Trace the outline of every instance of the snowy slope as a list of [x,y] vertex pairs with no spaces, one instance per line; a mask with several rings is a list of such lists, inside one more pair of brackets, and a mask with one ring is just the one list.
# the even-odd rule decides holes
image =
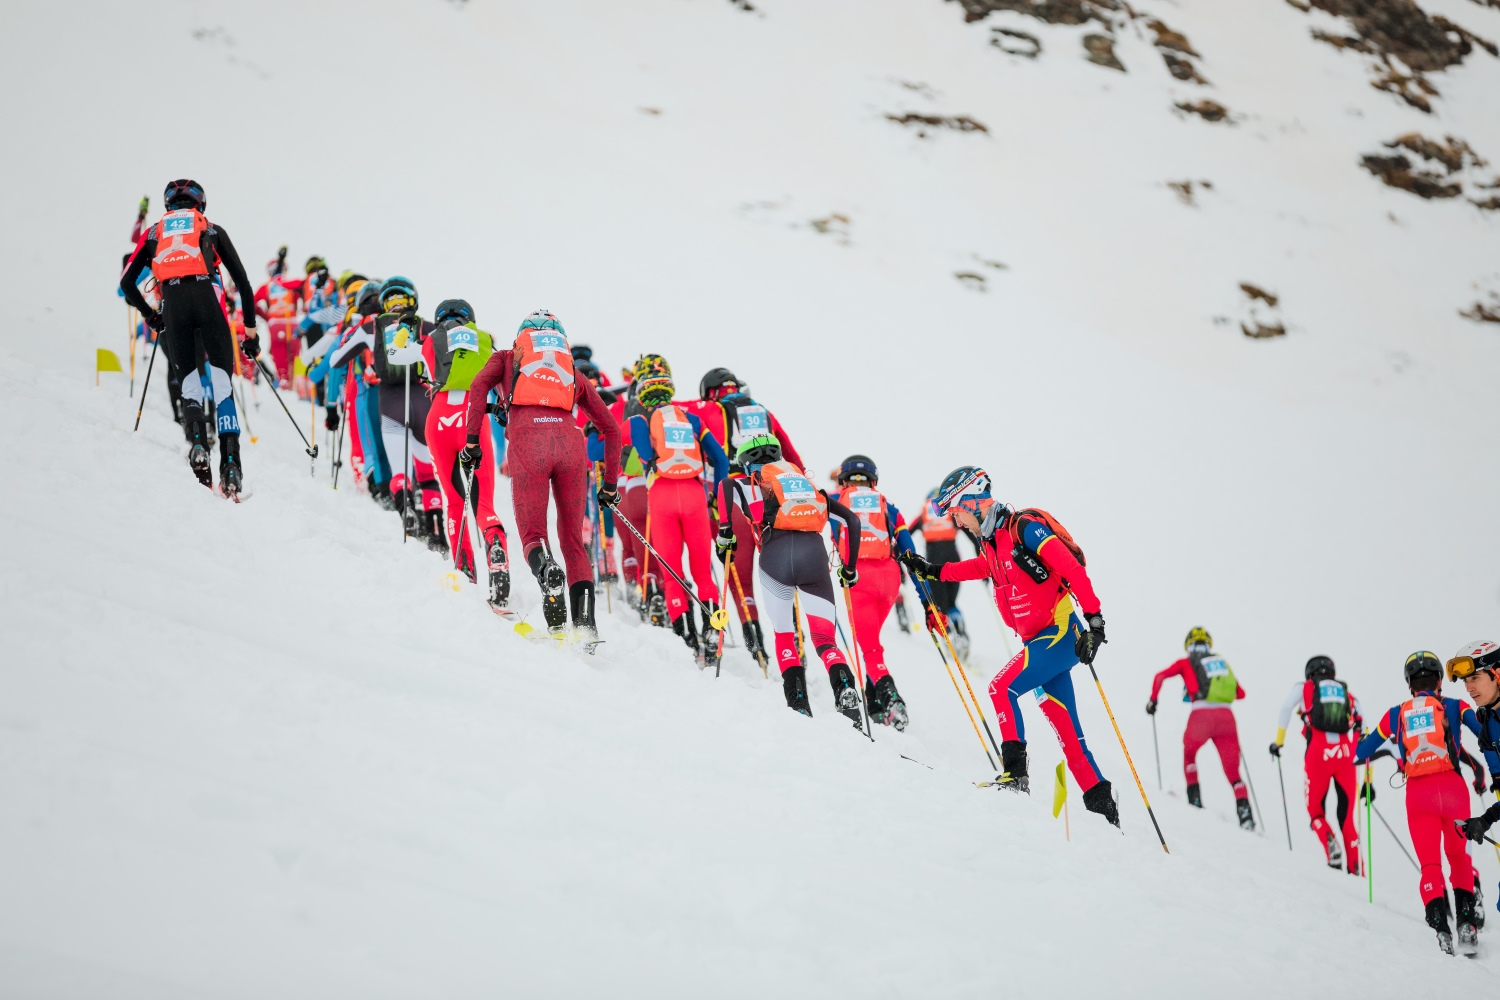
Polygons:
[[[1358,170],[1359,157],[1404,131],[1459,134],[1484,156],[1500,157],[1500,63],[1481,54],[1445,74],[1432,118],[1370,88],[1363,64],[1307,37],[1316,20],[1287,5],[1195,0],[1156,10],[1200,50],[1209,92],[1173,82],[1144,39],[1119,40],[1124,76],[1082,61],[1074,36],[1009,14],[966,25],[956,3],[765,2],[752,14],[718,1],[241,4],[164,2],[5,7],[4,127],[28,156],[8,161],[4,269],[19,292],[5,336],[0,451],[26,485],[1,495],[8,654],[0,668],[0,866],[16,900],[0,917],[0,980],[19,995],[324,993],[396,995],[582,991],[954,995],[1118,985],[1134,996],[1212,981],[1247,995],[1280,981],[1392,983],[1430,957],[1409,868],[1377,837],[1377,907],[1321,867],[1294,812],[1296,853],[1232,829],[1225,790],[1208,778],[1208,815],[1157,796],[1174,855],[1162,858],[1093,692],[1080,692],[1092,745],[1122,793],[1126,838],[1079,814],[1066,846],[1045,805],[973,792],[985,765],[925,638],[887,637],[914,728],[860,744],[817,686],[814,722],[796,719],[740,653],[717,684],[695,675],[673,641],[611,618],[600,658],[587,662],[526,645],[442,582],[437,559],[401,546],[392,518],[315,480],[269,401],[251,415],[263,439],[245,457],[254,501],[227,509],[190,482],[173,428],[154,398],[139,436],[118,380],[95,392],[87,374],[95,347],[122,347],[113,283],[132,204],[171,177],[193,174],[253,268],[280,243],[376,274],[408,273],[430,301],[463,294],[493,331],[546,304],[609,366],[661,350],[689,388],[706,367],[731,364],[780,415],[818,470],[863,450],[905,508],[959,462],[987,464],[1008,499],[1055,510],[1085,544],[1111,626],[1101,670],[1144,775],[1153,770],[1141,701],[1192,623],[1211,627],[1251,694],[1239,712],[1245,745],[1264,745],[1282,696],[1311,652],[1332,654],[1368,706],[1395,701],[1404,654],[1494,632],[1498,616],[1494,374],[1500,339],[1456,314],[1496,272],[1497,219],[1463,202],[1423,202]],[[1264,343],[1243,337],[1243,280],[1278,293],[1289,335]],[[977,689],[1007,656],[994,616],[969,587]],[[917,135],[884,117],[908,112],[974,116],[990,132]],[[1034,63],[988,45],[996,25],[1038,33],[1046,49]],[[1173,102],[1207,95],[1244,117],[1230,127],[1172,114]],[[158,52],[192,81],[160,108],[145,77]],[[1179,946],[1211,921],[1245,953],[1231,978],[1217,949]],[[1500,13],[1455,1],[1433,7],[1487,37],[1500,36]],[[1167,786],[1182,788],[1175,745],[1185,711],[1160,716]],[[1036,772],[1057,761],[1047,728],[1031,713]],[[1274,774],[1252,750],[1258,789],[1275,822]],[[1210,178],[1190,209],[1165,184]],[[953,274],[985,274],[982,295]],[[1399,824],[1399,792],[1380,801]]]

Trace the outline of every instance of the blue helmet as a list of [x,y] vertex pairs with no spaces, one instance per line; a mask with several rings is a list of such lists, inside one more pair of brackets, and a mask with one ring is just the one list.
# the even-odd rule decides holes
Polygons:
[[437,307],[434,316],[434,322],[441,323],[447,320],[453,320],[461,324],[467,324],[475,321],[475,314],[473,308],[466,300],[458,299],[449,299],[441,302]]
[[550,311],[545,309],[538,309],[526,317],[521,323],[518,329],[518,333],[530,330],[536,330],[549,329],[554,330],[566,337],[566,333],[562,325]]
[[393,297],[402,296],[409,300],[408,310],[414,311],[418,304],[418,295],[414,284],[409,279],[398,275],[386,279],[380,287],[380,301],[382,308],[390,311],[387,304]]
[[841,465],[837,479],[841,483],[849,481],[861,481],[872,483],[878,481],[878,474],[876,466],[873,460],[863,455],[855,454],[845,459]]
[[938,488],[936,502],[943,512],[949,511],[960,501],[980,501],[992,499],[990,477],[982,468],[971,466],[962,466],[950,473]]

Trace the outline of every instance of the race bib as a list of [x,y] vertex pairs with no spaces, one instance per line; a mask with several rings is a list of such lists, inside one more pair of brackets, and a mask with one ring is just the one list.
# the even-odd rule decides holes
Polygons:
[[739,427],[743,437],[750,438],[770,434],[770,423],[768,411],[762,406],[756,405],[737,409],[736,414]]
[[567,352],[569,349],[564,336],[552,331],[545,331],[535,330],[531,332],[533,348],[537,351]]
[[1345,693],[1342,683],[1327,681],[1320,681],[1318,685],[1318,697],[1320,702],[1329,703],[1342,703],[1345,699]]
[[194,225],[193,212],[189,210],[180,210],[166,214],[162,221],[162,232],[164,236],[184,235],[192,232]]
[[1434,710],[1430,709],[1416,709],[1406,712],[1403,718],[1404,729],[1407,734],[1413,736],[1418,736],[1435,733],[1437,729]]
[[1229,670],[1227,662],[1223,658],[1217,657],[1211,657],[1201,661],[1205,673],[1208,678],[1213,679],[1227,676]]
[[693,441],[692,428],[690,424],[672,421],[663,421],[663,439],[667,448],[674,451],[685,450],[692,447]]
[[878,494],[861,492],[852,498],[848,503],[849,508],[853,511],[861,514],[878,513],[880,509],[880,498]]
[[477,351],[479,347],[479,339],[477,331],[467,326],[459,326],[450,329],[447,333],[447,341],[449,354],[460,350]]
[[784,473],[776,477],[781,488],[782,496],[787,500],[802,500],[811,501],[816,499],[817,492],[814,486],[805,476],[794,473]]

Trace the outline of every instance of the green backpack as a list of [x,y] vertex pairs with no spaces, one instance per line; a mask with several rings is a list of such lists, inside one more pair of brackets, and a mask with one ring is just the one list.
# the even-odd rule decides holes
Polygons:
[[1213,653],[1206,654],[1190,654],[1189,658],[1196,675],[1198,688],[1198,700],[1214,703],[1231,704],[1236,700],[1238,685],[1231,667],[1223,657]]

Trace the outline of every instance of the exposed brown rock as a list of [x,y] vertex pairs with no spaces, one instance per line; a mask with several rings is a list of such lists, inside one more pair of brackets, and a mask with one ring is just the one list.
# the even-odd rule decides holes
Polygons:
[[1286,336],[1286,328],[1279,320],[1269,325],[1258,322],[1251,324],[1241,322],[1240,327],[1245,336],[1254,339],[1267,339]]
[[1037,37],[1026,32],[1003,28],[993,28],[990,41],[991,45],[1009,54],[1035,59],[1042,52],[1042,43]]
[[1191,44],[1185,36],[1173,30],[1158,19],[1153,18],[1146,22],[1146,27],[1155,34],[1155,46],[1159,49],[1172,51],[1195,58],[1201,58],[1198,52],[1194,50]]
[[1125,73],[1125,67],[1116,56],[1113,49],[1113,39],[1108,35],[1096,33],[1091,33],[1083,36],[1082,43],[1087,53],[1086,57],[1089,62],[1120,71]]
[[1459,314],[1463,317],[1478,322],[1484,322],[1500,324],[1500,294],[1491,292],[1488,303],[1477,301],[1467,310],[1460,310]]
[[1207,121],[1213,123],[1224,122],[1233,123],[1229,110],[1216,102],[1208,100],[1202,100],[1195,102],[1179,102],[1174,105],[1181,112],[1197,115]]
[[1277,308],[1279,301],[1279,297],[1251,283],[1241,282],[1239,286],[1243,293],[1252,300],[1257,300],[1263,302],[1271,308]]
[[1166,186],[1176,194],[1180,201],[1191,207],[1197,207],[1194,192],[1195,187],[1201,188],[1205,190],[1212,190],[1213,186],[1211,182],[1206,180],[1165,181]]
[[992,12],[1009,11],[1036,18],[1050,24],[1077,26],[1094,20],[1106,25],[1110,24],[1107,12],[1122,10],[1120,0],[956,0],[965,11],[965,21],[972,22],[982,20]]
[[966,115],[954,116],[937,116],[909,112],[901,115],[886,114],[885,118],[898,124],[922,126],[918,132],[918,137],[926,137],[925,128],[946,128],[958,131],[988,133],[988,127]]
[[1398,154],[1389,156],[1367,154],[1361,157],[1361,166],[1391,187],[1408,191],[1425,199],[1451,199],[1463,193],[1460,184],[1447,182],[1443,176],[1430,171],[1414,169],[1412,163],[1406,156]]
[[1418,133],[1408,133],[1384,144],[1390,148],[1404,148],[1426,159],[1439,162],[1451,173],[1462,169],[1466,161],[1476,167],[1482,168],[1488,165],[1462,140],[1446,135],[1446,143],[1426,138]]
[[1196,66],[1189,60],[1170,52],[1162,52],[1162,58],[1170,74],[1179,81],[1207,85],[1208,81],[1199,73]]

